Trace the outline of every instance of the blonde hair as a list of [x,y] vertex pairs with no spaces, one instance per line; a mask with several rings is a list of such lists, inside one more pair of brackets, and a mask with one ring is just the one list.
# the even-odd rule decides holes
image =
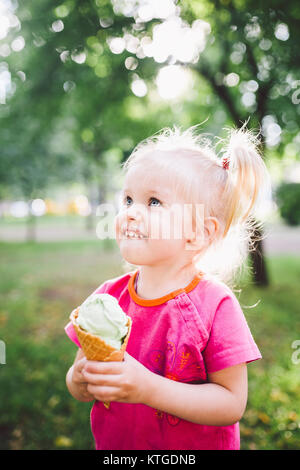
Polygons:
[[[209,134],[198,134],[200,123],[183,131],[175,125],[173,129],[165,128],[138,144],[123,165],[123,170],[126,172],[135,165],[151,161],[154,152],[160,152],[162,157],[159,162],[160,166],[170,167],[170,160],[167,155],[172,157],[172,183],[181,188],[186,201],[195,203],[199,202],[204,203],[205,211],[205,216],[213,216],[217,218],[220,224],[220,231],[219,235],[204,254],[194,256],[195,264],[199,263],[199,268],[218,277],[225,282],[232,283],[235,276],[245,266],[245,262],[249,249],[253,248],[254,234],[263,224],[255,219],[255,211],[259,208],[262,198],[271,188],[269,174],[260,154],[258,137],[252,132],[246,129],[246,123],[239,129],[227,129],[227,136],[224,140],[217,137],[217,144],[213,145]],[[186,165],[191,164],[194,170],[192,176],[187,177],[182,170],[182,162]],[[208,178],[214,191],[206,192],[202,190],[201,181],[204,185]],[[217,153],[216,148],[221,144],[221,151]],[[226,158],[227,165],[222,164]]]

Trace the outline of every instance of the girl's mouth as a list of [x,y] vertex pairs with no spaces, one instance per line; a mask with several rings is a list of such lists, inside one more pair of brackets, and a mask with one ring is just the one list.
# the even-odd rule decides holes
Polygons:
[[124,236],[128,239],[133,239],[137,240],[142,239],[146,239],[147,237],[140,233],[135,231],[126,230],[121,234]]

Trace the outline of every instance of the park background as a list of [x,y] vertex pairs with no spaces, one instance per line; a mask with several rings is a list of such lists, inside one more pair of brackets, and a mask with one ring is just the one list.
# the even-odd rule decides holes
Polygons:
[[259,217],[265,221],[264,236],[254,257],[249,255],[249,268],[237,281],[236,292],[254,337],[264,359],[249,365],[249,395],[247,408],[241,426],[241,449],[300,449],[300,321],[299,317],[300,245],[300,168],[299,153],[300,81],[299,77],[300,5],[298,1],[206,0],[79,0],[24,2],[13,0],[0,0],[0,334],[1,346],[0,369],[0,449],[94,449],[89,420],[90,404],[76,402],[67,391],[64,378],[77,352],[63,331],[70,312],[104,281],[124,273],[126,269],[114,241],[99,237],[97,207],[107,202],[118,207],[118,196],[122,183],[121,165],[139,141],[167,126],[177,125],[183,128],[202,123],[203,132],[225,138],[225,126],[240,126],[249,119],[248,128],[260,131],[262,153],[272,178],[272,193]]

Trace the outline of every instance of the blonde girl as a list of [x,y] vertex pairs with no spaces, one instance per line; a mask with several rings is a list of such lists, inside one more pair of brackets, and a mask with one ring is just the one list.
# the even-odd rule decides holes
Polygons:
[[[67,374],[67,386],[72,396],[81,401],[93,401],[91,423],[96,449],[111,450],[240,449],[239,422],[245,410],[247,401],[247,363],[261,358],[260,352],[251,334],[238,300],[228,284],[239,266],[245,261],[253,223],[251,218],[269,181],[267,169],[258,151],[255,138],[244,128],[232,131],[227,142],[220,141],[223,152],[221,159],[205,137],[198,135],[196,126],[185,131],[176,128],[164,130],[139,144],[124,165],[124,182],[122,204],[115,220],[116,240],[124,260],[136,268],[125,274],[103,282],[95,292],[108,293],[116,297],[121,307],[132,319],[132,329],[124,361],[120,363],[107,363],[86,360],[71,324],[67,325],[66,332],[79,348],[74,362]],[[102,402],[112,402],[108,410]]]

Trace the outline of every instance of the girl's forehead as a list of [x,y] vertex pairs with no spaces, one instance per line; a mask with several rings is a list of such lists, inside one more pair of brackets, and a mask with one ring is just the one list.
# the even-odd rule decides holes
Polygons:
[[174,155],[164,155],[164,158],[158,158],[160,155],[156,155],[157,158],[151,158],[151,160],[142,160],[136,163],[130,168],[129,168],[124,181],[123,190],[125,192],[129,190],[142,193],[155,191],[162,196],[178,201],[188,202],[190,198],[190,190],[193,185],[194,172],[187,162],[178,161]]
[[150,189],[157,191],[169,192],[170,193],[174,191],[174,176],[172,170],[164,168],[160,165],[155,165],[153,162],[142,165],[142,164],[135,165],[129,169],[126,175],[124,185],[124,189],[136,189],[148,191]]

